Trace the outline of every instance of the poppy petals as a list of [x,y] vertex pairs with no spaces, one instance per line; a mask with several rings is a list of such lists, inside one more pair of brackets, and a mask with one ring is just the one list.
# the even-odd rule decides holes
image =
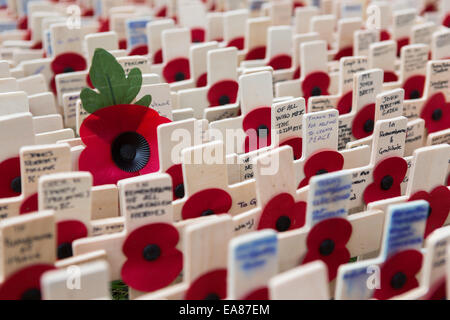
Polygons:
[[390,40],[391,36],[389,32],[386,30],[381,30],[380,33],[380,41],[383,41]]
[[196,43],[200,43],[205,41],[205,29],[201,28],[194,28],[190,30],[191,34],[191,42]]
[[205,87],[207,84],[207,74],[206,72],[202,74],[197,78],[196,85],[197,89],[199,87]]
[[176,58],[168,62],[165,66],[162,72],[165,80],[169,83],[186,80],[190,78],[189,59],[182,57],[180,58]]
[[265,58],[266,54],[266,46],[260,46],[252,48],[247,54],[246,53],[245,60],[261,60]]
[[271,145],[271,107],[260,107],[251,111],[244,117],[243,122],[243,129],[246,134],[245,143],[245,152],[253,151],[258,149],[264,147]]
[[310,178],[316,175],[321,174],[333,172],[337,171],[342,170],[344,163],[344,159],[341,153],[333,150],[319,150],[310,155],[310,156],[306,161],[303,169],[305,177],[299,184],[298,188],[301,188],[309,184]]
[[403,85],[403,89],[405,90],[405,99],[418,99],[422,97],[424,89],[426,77],[423,75],[415,75],[408,78]]
[[198,192],[190,196],[184,205],[182,209],[182,215],[183,219],[187,219],[214,214],[223,214],[227,213],[230,209],[232,205],[232,199],[230,195],[225,191],[221,189],[215,188],[210,188]]
[[237,82],[233,80],[224,80],[217,82],[209,88],[207,95],[208,100],[211,107],[235,103],[237,98],[238,90],[239,86]]
[[420,117],[425,120],[425,126],[427,129],[428,133],[431,133],[449,128],[450,126],[450,102],[448,103],[446,102],[444,94],[442,92],[438,92],[429,98],[426,103],[421,112]]
[[125,39],[120,39],[118,45],[119,49],[124,50],[128,49],[127,48],[127,40]]
[[321,71],[317,71],[307,75],[302,83],[302,87],[303,97],[305,98],[306,104],[310,96],[320,96],[329,95],[328,91],[330,83],[330,78],[327,73]]
[[20,214],[25,214],[34,212],[38,211],[38,195],[39,194],[35,193],[31,195],[24,200],[21,205],[19,211]]
[[240,300],[269,300],[269,291],[267,287],[263,287],[255,290],[248,294]]
[[349,91],[340,98],[337,104],[337,109],[340,115],[346,114],[351,112],[352,108],[353,91]]
[[360,110],[358,112],[355,116],[352,123],[352,132],[353,136],[357,139],[361,139],[365,137],[370,136],[373,132],[374,127],[375,109],[375,104],[373,103],[365,106]]
[[384,75],[383,82],[394,82],[398,80],[398,77],[395,72],[391,71],[384,71]]
[[163,49],[160,49],[156,51],[153,55],[153,64],[159,64],[163,63],[162,50]]
[[410,41],[410,40],[407,36],[406,38],[402,38],[397,40],[397,56],[400,56],[401,50],[401,48],[407,45],[409,45]]
[[5,198],[17,196],[21,195],[21,182],[20,161],[20,157],[14,157],[5,160],[0,163],[0,198]]
[[299,65],[294,72],[292,80],[293,79],[298,79],[300,78],[301,68]]
[[75,220],[65,220],[57,223],[57,253],[58,259],[62,259],[67,258],[73,255],[72,248],[72,242],[77,239],[87,237],[88,231],[85,225],[81,221]]
[[148,46],[146,44],[142,44],[134,47],[132,49],[128,55],[130,56],[139,55],[147,55],[148,53]]
[[268,66],[271,66],[274,70],[278,70],[287,69],[291,68],[292,62],[292,57],[286,54],[280,54],[271,58],[271,59],[268,64]]
[[166,170],[166,173],[170,175],[172,180],[173,201],[174,200],[179,199],[184,197],[185,194],[184,189],[184,184],[182,170],[182,165],[180,164],[175,164],[170,167],[170,168]]
[[227,269],[217,269],[202,275],[193,281],[187,291],[185,295],[185,300],[210,300],[225,299],[227,295]]
[[75,52],[66,52],[56,56],[51,63],[51,68],[54,74],[59,74],[69,72],[79,71],[83,71],[87,68],[87,64],[85,58],[79,54]]
[[244,37],[236,37],[228,42],[227,47],[235,47],[239,50],[243,50],[244,48]]
[[353,47],[351,46],[349,47],[343,48],[337,52],[338,53],[334,56],[334,60],[339,61],[340,59],[344,57],[353,56]]
[[302,138],[296,137],[295,137],[284,141],[279,144],[280,147],[283,146],[287,145],[291,147],[293,150],[294,161],[295,160],[297,160],[301,158],[302,154]]

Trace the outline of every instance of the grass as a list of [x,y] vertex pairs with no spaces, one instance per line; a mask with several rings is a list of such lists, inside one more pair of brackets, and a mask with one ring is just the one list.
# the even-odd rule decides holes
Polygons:
[[124,282],[120,280],[116,280],[111,282],[111,295],[114,301],[115,300],[127,300],[129,299],[128,294],[128,287]]

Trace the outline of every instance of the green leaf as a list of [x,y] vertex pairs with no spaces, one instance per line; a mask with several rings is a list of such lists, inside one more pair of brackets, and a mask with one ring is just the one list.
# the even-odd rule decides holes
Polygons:
[[137,68],[133,68],[129,73],[127,79],[128,89],[125,96],[124,101],[124,103],[131,103],[137,95],[139,93],[142,83],[142,76],[141,71]]
[[136,104],[134,105],[139,105],[147,107],[149,107],[151,103],[152,99],[151,95],[146,95],[140,99],[134,103]]
[[102,108],[109,105],[105,105],[105,101],[104,100],[100,94],[88,88],[83,88],[80,94],[80,97],[82,101],[82,105],[85,110],[90,113],[92,113],[101,108]]

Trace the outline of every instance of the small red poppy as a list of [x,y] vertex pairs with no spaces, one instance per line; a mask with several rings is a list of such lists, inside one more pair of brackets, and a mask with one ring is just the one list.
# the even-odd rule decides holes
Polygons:
[[296,137],[292,138],[291,138],[280,143],[279,146],[283,146],[287,145],[291,147],[293,150],[294,161],[295,160],[297,160],[301,158],[302,154],[302,138]]
[[207,74],[206,72],[202,74],[197,78],[196,84],[196,87],[205,87],[207,84]]
[[342,95],[337,104],[337,109],[340,115],[346,114],[351,112],[352,107],[353,91],[350,91]]
[[365,204],[375,201],[396,197],[401,195],[401,187],[400,185],[406,175],[408,164],[403,158],[394,156],[392,157],[388,157],[377,164],[372,174],[373,178],[373,182],[369,185],[368,185],[364,191],[363,196]]
[[350,47],[346,47],[338,51],[336,55],[334,56],[334,60],[338,61],[342,58],[344,57],[353,56],[353,48],[351,45]]
[[196,43],[200,43],[205,41],[205,29],[201,28],[192,28],[190,32],[191,32],[191,42]]
[[245,58],[245,60],[261,60],[265,58],[266,52],[266,46],[259,46],[251,49],[249,51],[246,55]]
[[86,61],[83,56],[75,52],[66,52],[56,56],[53,60],[50,65],[54,75],[53,76],[50,85],[52,90],[56,95],[56,88],[55,77],[57,74],[68,73],[78,71],[82,71],[86,69],[87,65]]
[[27,30],[28,28],[28,18],[25,14],[25,16],[20,17],[17,23],[17,28],[20,30]]
[[109,19],[101,18],[99,18],[99,25],[98,32],[106,32],[110,31],[110,23]]
[[299,65],[295,70],[293,75],[293,79],[298,79],[300,78],[301,68]]
[[157,171],[159,167],[157,136],[157,128],[160,124],[171,122],[166,118],[160,116],[154,109],[138,105],[116,105],[97,110],[84,120],[80,128],[80,136],[86,147],[82,152],[79,158],[79,170],[92,172],[94,180],[94,185],[109,184],[114,184],[121,179],[132,177]]
[[301,188],[309,184],[310,178],[316,175],[324,174],[337,171],[342,170],[344,164],[344,160],[343,156],[339,152],[332,150],[319,150],[310,155],[306,161],[303,169],[305,177],[299,184],[298,188]]
[[39,194],[35,193],[25,199],[22,203],[20,207],[19,212],[21,214],[25,214],[33,212],[38,211],[38,195]]
[[287,69],[291,68],[292,62],[292,57],[286,54],[280,54],[271,58],[268,64],[268,66],[271,66],[274,70],[278,70]]
[[85,17],[93,17],[94,15],[94,9],[90,8],[84,8],[82,11],[82,16]]
[[401,50],[402,47],[408,45],[409,45],[410,40],[407,36],[406,38],[402,38],[397,40],[397,56],[400,56]]
[[228,42],[227,47],[235,47],[239,50],[243,50],[244,48],[244,37],[236,37]]
[[230,195],[225,191],[221,189],[215,188],[210,188],[198,192],[189,197],[182,209],[182,217],[184,220],[204,216],[215,214],[226,214],[230,209],[232,205],[232,199]]
[[156,51],[153,56],[153,64],[159,64],[163,63],[162,49],[160,49]]
[[135,230],[128,235],[122,247],[122,250],[127,259],[123,265],[121,271],[121,276],[124,282],[134,289],[145,292],[149,292],[163,288],[172,283],[181,272],[183,264],[183,255],[176,247],[179,241],[179,234],[177,229],[170,224],[162,223],[156,223],[143,226]]
[[162,6],[162,7],[158,9],[159,10],[155,13],[155,17],[166,17],[167,15],[167,6]]
[[381,30],[380,35],[380,41],[383,41],[390,40],[391,36],[389,32],[390,31],[385,30]]
[[421,270],[423,256],[418,250],[405,250],[395,254],[382,264],[380,274],[380,288],[375,290],[373,298],[380,300],[386,300],[403,293],[418,287],[419,284],[416,278],[416,274]]
[[352,132],[353,136],[357,139],[361,139],[365,137],[370,136],[373,132],[374,126],[375,108],[375,104],[373,103],[365,106],[360,110],[358,112],[355,116],[352,122]]
[[447,14],[443,21],[442,25],[443,23],[443,27],[444,26],[448,28],[450,28],[450,14]]
[[227,269],[217,269],[202,275],[193,281],[187,291],[185,295],[185,300],[221,300],[226,298],[227,294]]
[[5,198],[19,196],[21,193],[21,182],[20,161],[20,157],[15,157],[4,160],[0,164],[0,177],[1,175],[0,184],[0,198]]
[[255,290],[248,294],[240,300],[269,300],[269,291],[267,287],[263,287]]
[[56,269],[53,265],[47,264],[35,264],[21,269],[9,276],[0,286],[0,300],[41,300],[41,291],[40,278],[45,272]]
[[171,83],[188,79],[190,78],[189,60],[186,58],[182,57],[180,58],[176,58],[172,60],[167,63],[163,70],[163,75],[165,79],[168,83]]
[[431,133],[449,128],[450,126],[450,103],[446,102],[444,94],[442,92],[438,92],[429,98],[426,103],[422,110],[420,115],[425,121],[425,126],[427,129],[428,133]]
[[207,96],[209,103],[211,107],[235,103],[237,98],[238,90],[239,86],[237,82],[233,80],[222,80],[215,83],[209,88]]
[[[39,50],[43,48],[43,44],[42,41],[37,41],[39,42],[35,42],[30,48],[30,49],[35,50]],[[45,57],[45,51],[44,53],[44,59]]]
[[309,97],[314,96],[322,96],[329,95],[328,89],[330,84],[330,79],[327,73],[320,71],[314,72],[307,75],[302,83],[302,88],[303,96],[307,104]]
[[184,197],[185,193],[184,188],[184,184],[182,170],[182,165],[180,164],[175,164],[170,167],[170,168],[166,170],[166,173],[170,175],[172,180],[173,200],[180,199]]
[[95,89],[95,87],[94,87],[90,78],[89,72],[86,76],[86,82],[88,86],[92,89]]
[[384,82],[394,82],[398,80],[398,77],[395,72],[391,71],[384,71],[383,83]]
[[305,224],[306,202],[303,201],[295,202],[293,196],[287,193],[281,193],[272,198],[265,206],[260,218],[258,226],[258,230],[263,229],[273,229],[279,232],[282,232],[295,229],[300,228]]
[[434,12],[438,11],[438,10],[435,4],[433,3],[428,3],[423,10],[422,9],[421,15],[425,14],[427,12]]
[[26,32],[24,36],[23,35],[23,40],[26,41],[30,41],[32,38],[32,30],[26,30]]
[[440,280],[436,281],[434,285],[429,289],[428,293],[424,298],[424,300],[447,300],[446,287],[446,280],[445,276]]
[[81,222],[77,220],[65,220],[57,223],[57,255],[58,259],[62,259],[70,257],[73,255],[72,246],[72,242],[77,239],[87,237],[87,229],[85,225]]
[[119,43],[118,45],[119,49],[124,50],[128,49],[127,48],[127,40],[125,39],[121,39],[120,41],[119,39]]
[[129,53],[128,55],[130,56],[137,55],[147,55],[148,53],[148,46],[144,44],[140,44],[142,45],[138,45],[133,48],[132,49]]
[[306,5],[301,1],[294,1],[293,3],[293,7],[294,9],[299,7],[303,7]]
[[443,226],[449,214],[450,208],[450,190],[445,186],[440,185],[436,187],[429,193],[425,191],[419,191],[415,193],[410,197],[408,201],[421,200],[426,200],[429,204],[429,210],[425,232],[425,238],[432,232],[439,227]]
[[405,99],[418,99],[422,97],[424,89],[426,77],[422,75],[415,75],[410,77],[405,81],[403,85],[403,89],[405,90]]
[[346,219],[340,218],[331,218],[322,221],[317,224],[309,231],[306,242],[308,250],[302,263],[305,264],[312,261],[319,260],[323,261],[327,265],[329,282],[336,278],[338,267],[342,264],[348,263],[351,255],[346,247],[352,233],[352,226]]
[[243,129],[246,134],[245,143],[245,152],[253,151],[263,147],[270,146],[271,144],[271,107],[260,107],[251,111],[244,117],[243,122]]

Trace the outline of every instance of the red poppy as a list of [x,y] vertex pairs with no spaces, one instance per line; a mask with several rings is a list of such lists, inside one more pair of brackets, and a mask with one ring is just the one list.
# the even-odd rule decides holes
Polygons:
[[32,38],[32,30],[26,30],[26,32],[24,36],[23,35],[23,40],[26,41],[30,41]]
[[237,37],[235,38],[234,38],[228,42],[227,47],[235,47],[239,50],[243,50],[244,48],[244,37]]
[[50,84],[53,91],[56,95],[55,75],[64,73],[68,73],[78,71],[82,71],[86,69],[87,65],[86,61],[83,56],[75,52],[66,52],[56,56],[53,60],[50,65],[54,75],[51,80]]
[[450,28],[450,14],[447,14],[443,21],[442,25],[443,23],[443,27],[444,26],[448,28]]
[[301,188],[309,184],[310,178],[316,175],[318,175],[337,171],[342,170],[344,163],[344,159],[342,155],[338,152],[333,150],[319,150],[310,155],[306,161],[303,169],[305,177],[299,184],[298,188]]
[[21,182],[20,161],[20,157],[15,157],[4,160],[0,164],[0,177],[1,175],[0,184],[0,198],[5,198],[19,196],[21,193]]
[[86,82],[88,86],[92,89],[95,89],[95,87],[94,87],[90,78],[89,72],[86,76]]
[[422,97],[424,89],[426,77],[422,75],[415,75],[410,77],[405,81],[403,85],[403,89],[405,90],[405,99],[418,99]]
[[287,69],[291,68],[292,62],[292,57],[286,54],[280,54],[271,58],[268,64],[268,66],[271,66],[274,70],[278,70]]
[[450,186],[450,175],[449,173],[447,177],[446,184],[448,186]]
[[227,294],[227,269],[217,269],[202,275],[193,281],[187,291],[185,295],[185,300],[221,300],[226,298]]
[[27,30],[28,28],[28,19],[26,15],[21,17],[18,20],[17,24],[17,28],[20,30]]
[[347,47],[346,47],[338,51],[336,55],[334,56],[334,60],[338,61],[343,57],[353,56],[353,47],[351,46]]
[[20,207],[19,212],[21,214],[25,214],[33,212],[38,211],[38,195],[39,194],[35,193],[25,199],[22,203]]
[[402,38],[397,40],[397,56],[400,56],[401,48],[404,46],[409,45],[410,40],[409,39],[407,36],[406,38]]
[[266,52],[266,46],[259,46],[249,50],[245,57],[245,60],[261,60],[265,58]]
[[279,232],[282,232],[299,228],[305,224],[306,202],[302,201],[296,202],[291,194],[285,193],[281,193],[272,198],[265,206],[260,218],[258,226],[258,230],[263,229],[273,229]]
[[269,300],[269,291],[267,287],[263,287],[255,290],[248,294],[243,298],[240,300]]
[[440,280],[435,282],[435,283],[430,289],[424,300],[447,300],[446,287],[446,281],[445,276]]
[[[43,44],[42,41],[37,41],[39,42],[35,42],[30,48],[30,49],[35,50],[39,50],[43,48]],[[45,51],[44,53],[44,59],[45,57]]]
[[428,3],[422,11],[421,14],[422,15],[427,12],[434,12],[438,11],[438,9],[434,3]]
[[170,175],[172,180],[173,200],[180,199],[184,197],[185,193],[184,188],[184,184],[182,170],[182,165],[180,164],[175,164],[170,167],[170,168],[166,170],[166,173]]
[[207,97],[211,107],[235,103],[237,98],[238,88],[239,86],[237,82],[233,80],[222,80],[217,82],[210,87],[208,91]]
[[253,151],[263,147],[270,146],[271,144],[271,107],[260,107],[251,111],[244,117],[243,122],[243,129],[246,134],[245,143],[245,152]]
[[202,74],[197,78],[196,84],[196,87],[205,87],[207,84],[207,74],[206,72]]
[[82,12],[82,16],[85,17],[90,17],[94,16],[94,10],[91,8],[84,8]]
[[377,164],[372,174],[373,178],[373,182],[369,185],[368,185],[364,191],[363,196],[365,204],[375,201],[396,197],[401,195],[401,187],[400,185],[406,175],[408,164],[403,158],[394,156],[392,157],[388,157]]
[[312,261],[319,260],[323,261],[327,265],[329,281],[332,281],[337,276],[337,270],[340,265],[348,262],[350,258],[350,254],[346,246],[352,233],[352,226],[346,219],[340,218],[332,218],[321,221],[317,224],[309,231],[306,242],[308,250],[302,263],[305,264]]
[[386,300],[403,293],[418,287],[419,284],[416,278],[416,274],[421,270],[423,256],[419,251],[410,249],[399,252],[395,254],[382,264],[380,274],[380,288],[375,290],[373,298],[380,300]]
[[353,91],[350,91],[342,95],[337,104],[337,109],[340,115],[346,114],[351,112],[352,107]]
[[28,266],[21,269],[10,275],[0,286],[0,300],[41,300],[41,288],[40,279],[43,273],[55,269],[54,265],[46,264],[36,264],[34,265]]
[[383,82],[394,82],[398,80],[398,77],[395,72],[391,71],[384,71],[384,75]]
[[185,219],[196,218],[201,216],[205,216],[215,214],[224,214],[228,212],[232,205],[232,199],[230,195],[225,191],[221,189],[215,188],[210,188],[198,192],[189,197],[182,209],[182,218]]
[[293,3],[293,7],[294,9],[299,7],[303,7],[306,5],[301,1],[294,1]]
[[127,40],[125,39],[121,39],[120,41],[119,39],[119,43],[118,45],[119,49],[124,50],[128,49],[127,48]]
[[360,110],[358,112],[355,116],[352,122],[352,132],[353,136],[357,139],[361,139],[365,137],[370,136],[373,132],[374,126],[375,108],[375,104],[373,103],[365,106]]
[[80,129],[80,136],[86,147],[82,152],[79,158],[79,170],[92,172],[94,180],[94,185],[109,184],[114,184],[121,179],[132,177],[157,171],[159,167],[157,137],[157,128],[159,124],[171,122],[167,118],[159,116],[157,112],[151,108],[138,105],[116,105],[99,109],[87,117],[82,123]]
[[330,84],[330,79],[327,73],[321,71],[317,71],[307,75],[302,83],[302,88],[303,96],[307,104],[308,98],[312,96],[322,96],[329,95],[328,89]]
[[156,223],[143,226],[135,230],[128,235],[122,247],[122,250],[127,259],[123,265],[121,271],[121,277],[125,283],[134,289],[145,292],[148,292],[160,289],[172,283],[181,272],[183,264],[183,255],[176,247],[179,241],[179,234],[177,229],[170,224],[162,223]]
[[138,45],[133,48],[132,49],[129,53],[128,55],[130,56],[137,55],[147,55],[148,53],[148,46],[144,44],[140,44],[142,45]]
[[302,138],[296,137],[295,137],[284,141],[283,142],[279,144],[279,146],[283,146],[287,145],[291,147],[293,150],[294,161],[295,160],[297,160],[301,158],[302,152]]
[[85,225],[81,222],[77,220],[65,220],[57,223],[57,255],[58,259],[62,259],[70,257],[73,255],[72,246],[72,242],[77,239],[87,237],[87,229]]
[[109,19],[105,18],[99,18],[99,25],[98,32],[108,32],[110,30],[109,23]]
[[200,43],[205,41],[205,29],[201,28],[192,28],[190,32],[191,32],[191,42],[196,43]]
[[381,30],[380,33],[380,41],[383,41],[390,40],[391,36],[389,32],[390,31],[385,30]]
[[163,6],[155,13],[155,17],[166,17],[167,15],[167,6]]
[[171,83],[188,79],[190,78],[189,60],[187,58],[181,57],[182,58],[177,58],[172,60],[167,63],[162,72],[165,79],[168,83]]
[[442,92],[438,92],[429,98],[426,103],[422,110],[420,115],[425,121],[425,126],[427,129],[428,133],[431,133],[449,128],[450,126],[450,103],[446,102],[444,94]]
[[300,78],[301,68],[299,65],[295,70],[293,75],[293,79],[298,79]]
[[159,64],[163,63],[162,49],[160,49],[156,51],[153,56],[153,64]]
[[426,200],[429,204],[429,210],[425,232],[425,238],[432,232],[436,229],[442,226],[445,222],[449,214],[450,208],[450,190],[446,187],[441,185],[436,187],[429,193],[425,191],[419,191],[415,193],[410,197],[408,201],[421,200]]

